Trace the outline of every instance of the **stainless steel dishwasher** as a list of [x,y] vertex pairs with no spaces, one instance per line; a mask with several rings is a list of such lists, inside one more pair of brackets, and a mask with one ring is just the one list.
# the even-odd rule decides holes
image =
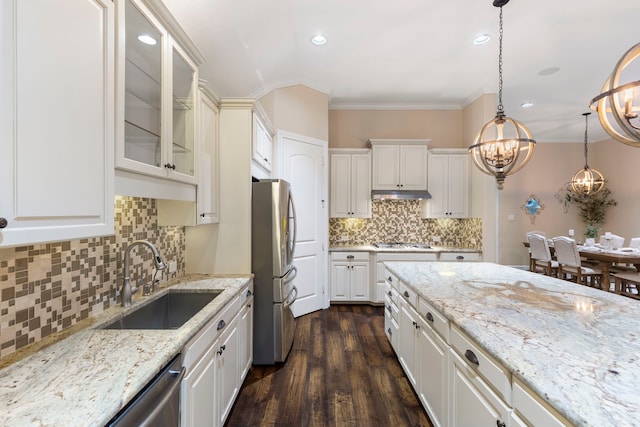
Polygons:
[[180,386],[186,370],[182,367],[182,355],[179,354],[124,408],[106,425],[111,426],[123,427],[134,426],[175,427],[179,426],[180,404]]

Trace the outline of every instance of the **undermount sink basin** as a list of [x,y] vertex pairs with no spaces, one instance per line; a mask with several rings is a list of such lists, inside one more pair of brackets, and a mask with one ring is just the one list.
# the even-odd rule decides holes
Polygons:
[[219,295],[223,291],[219,290],[208,292],[171,291],[159,298],[104,326],[102,329],[175,329],[179,328],[198,312]]

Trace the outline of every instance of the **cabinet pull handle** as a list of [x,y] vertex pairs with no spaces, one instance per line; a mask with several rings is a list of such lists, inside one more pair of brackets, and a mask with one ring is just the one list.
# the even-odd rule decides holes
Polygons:
[[221,355],[224,351],[226,349],[226,345],[222,345],[218,351],[217,350],[218,355]]
[[388,328],[388,332],[391,336],[392,332],[391,328]]
[[164,167],[170,169],[175,170],[176,168],[175,164],[168,163],[164,165]]
[[407,298],[409,298],[410,295],[409,295],[408,291],[404,291],[403,295]]
[[225,321],[223,320],[224,319],[220,320],[217,326],[217,330],[219,330],[223,329],[226,325]]
[[386,306],[386,308],[390,313],[391,311],[391,306],[389,305],[390,306]]
[[386,279],[390,282],[392,282],[392,276],[390,276]]
[[0,229],[4,229],[8,224],[8,222],[6,218],[0,218]]
[[391,291],[388,291],[388,296],[392,297],[393,295]]
[[506,427],[506,423],[498,419],[496,423],[497,427]]
[[346,258],[350,260],[354,259],[354,256],[352,255],[348,255]]
[[248,291],[247,289],[246,296],[248,297],[252,295],[252,291],[249,289]]
[[428,321],[433,322],[434,320],[434,318],[431,312],[427,312],[425,317]]
[[460,255],[459,255],[455,258],[459,261],[460,261],[464,260],[464,256]]
[[479,366],[479,361],[477,357],[472,350],[466,350],[465,354],[465,358],[477,366]]

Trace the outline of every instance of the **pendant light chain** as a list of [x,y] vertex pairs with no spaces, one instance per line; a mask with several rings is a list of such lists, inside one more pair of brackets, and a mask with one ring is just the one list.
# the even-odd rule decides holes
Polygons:
[[499,67],[499,96],[497,109],[499,114],[504,112],[502,101],[503,81],[502,73],[503,61],[503,9],[500,5],[499,24],[499,59],[498,63]]
[[589,168],[588,167],[588,159],[587,161],[588,155],[588,150],[587,146],[588,142],[588,118],[590,114],[591,113],[584,113],[585,119],[585,127],[584,140],[585,144],[584,147],[585,165],[585,169]]

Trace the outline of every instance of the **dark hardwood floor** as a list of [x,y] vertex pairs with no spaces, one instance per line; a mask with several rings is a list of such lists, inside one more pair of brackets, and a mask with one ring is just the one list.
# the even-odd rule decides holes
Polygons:
[[293,347],[285,363],[269,366],[254,366],[249,372],[234,406],[226,422],[225,427],[254,426],[373,426],[377,427],[432,426],[398,361],[384,333],[384,308],[365,305],[333,305],[329,309],[318,311],[298,318],[295,338]]

